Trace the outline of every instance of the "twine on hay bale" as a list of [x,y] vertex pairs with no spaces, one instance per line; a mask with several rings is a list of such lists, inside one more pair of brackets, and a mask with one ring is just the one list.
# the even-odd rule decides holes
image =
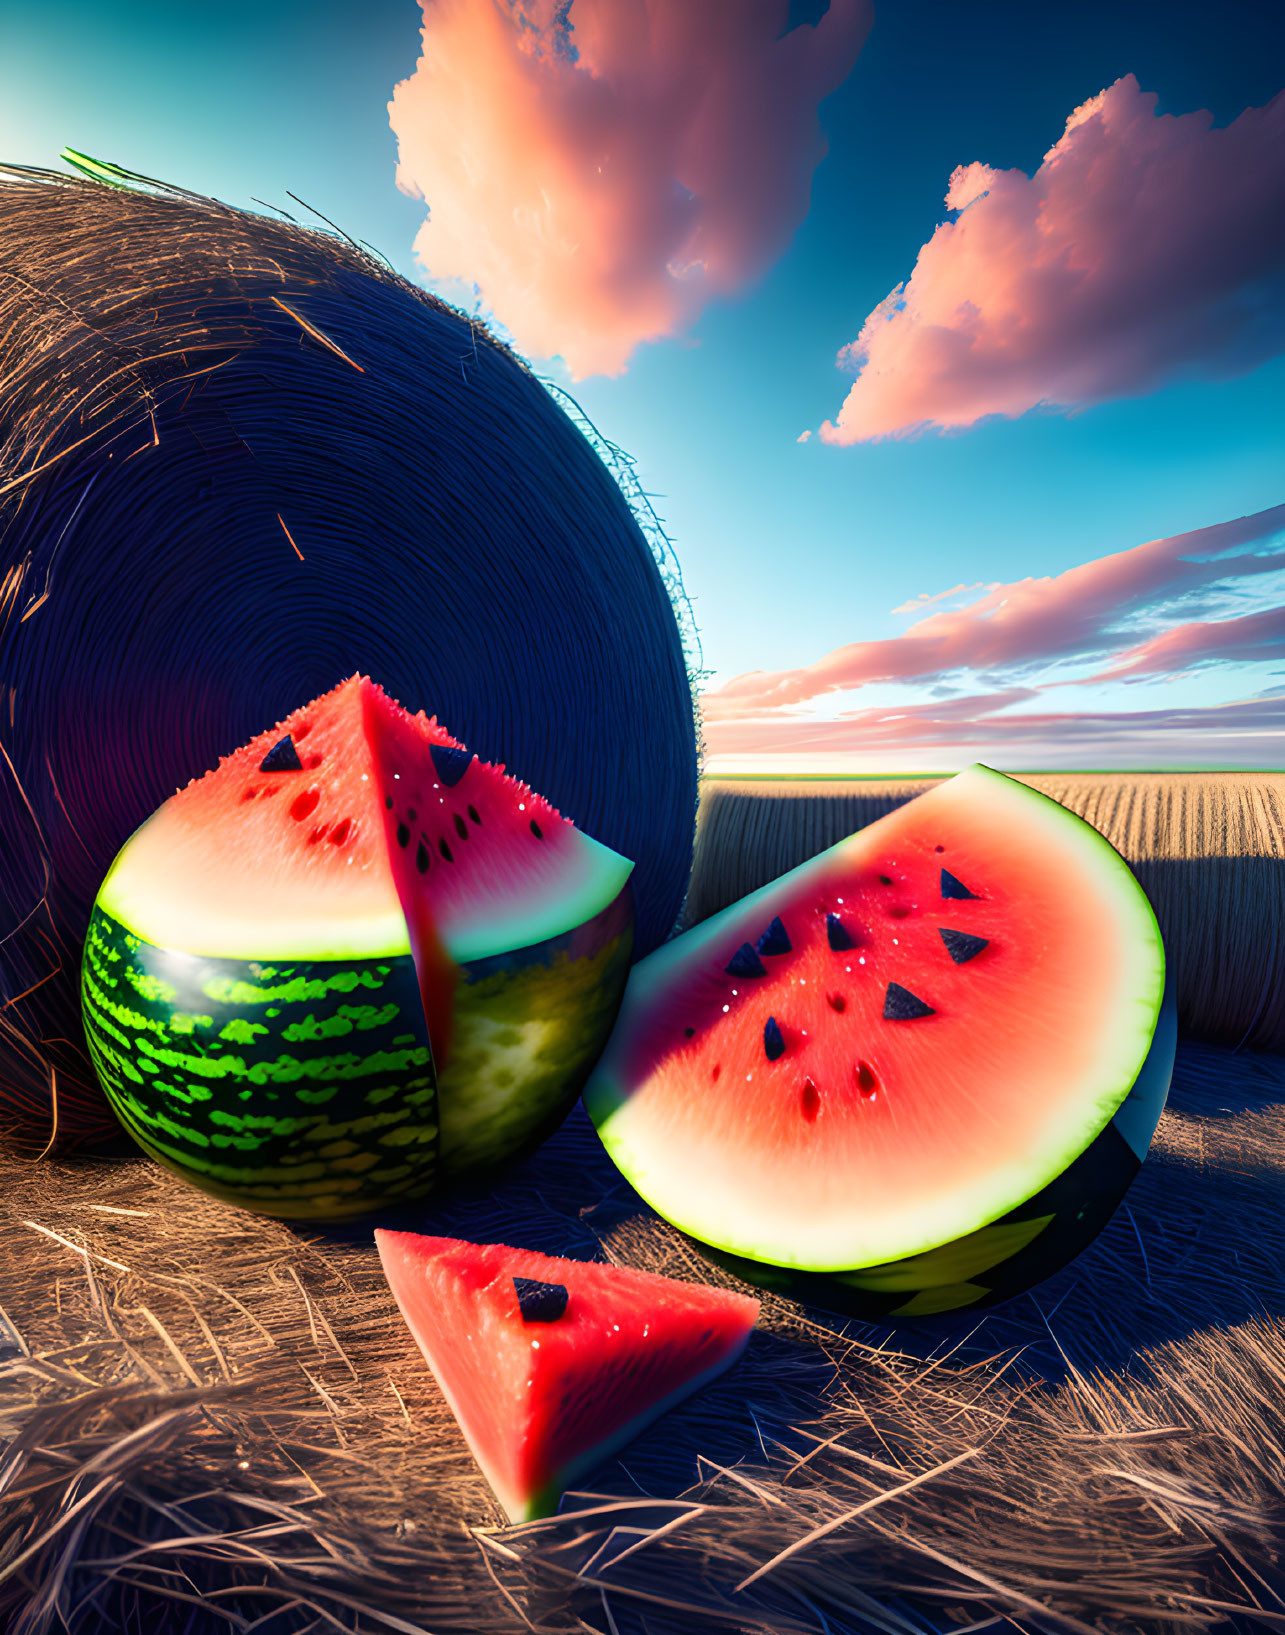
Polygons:
[[[1279,1627],[1285,1607],[1285,1289],[1285,1060],[1185,1043],[1154,1150],[1123,1208],[1089,1252],[1037,1291],[993,1312],[897,1333],[835,1323],[765,1295],[761,1325],[737,1368],[659,1421],[549,1520],[507,1529],[388,1293],[368,1234],[309,1236],[213,1202],[149,1163],[60,1159],[33,1166],[0,1152],[0,1427],[10,1443],[0,1465],[0,1625],[17,1635],[159,1627],[204,1635],[258,1626],[268,1635],[312,1629],[685,1635],[727,1629],[775,1635],[919,1635],[984,1626],[1133,1635]],[[581,1113],[496,1193],[398,1224],[726,1282],[623,1187]]]
[[[1285,1051],[1285,773],[1105,773],[1011,774],[1077,813],[1101,832],[1130,863],[1152,902],[1176,978],[1180,1028],[1193,1037],[1260,1050]],[[938,778],[897,778],[841,781],[709,779],[702,784],[693,872],[685,910],[687,924],[700,921],[934,786]]]
[[626,459],[483,327],[395,274],[357,244],[136,177],[125,187],[13,166],[0,168],[0,754],[0,1106],[62,1136],[113,1127],[84,1052],[76,991],[89,906],[119,845],[168,795],[265,727],[360,668],[411,710],[425,708],[485,759],[502,761],[594,836],[636,861],[637,954],[664,940],[679,913],[690,866],[699,764],[692,689],[697,640],[674,557]]

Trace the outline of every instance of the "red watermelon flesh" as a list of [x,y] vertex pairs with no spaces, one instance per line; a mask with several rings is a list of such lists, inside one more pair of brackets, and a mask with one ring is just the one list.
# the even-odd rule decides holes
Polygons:
[[[511,1521],[518,1522],[554,1512],[564,1490],[625,1444],[662,1413],[728,1367],[742,1351],[759,1313],[758,1300],[710,1286],[686,1283],[630,1268],[562,1259],[502,1246],[378,1229],[374,1234],[389,1286],[479,1465]],[[524,1321],[514,1278],[563,1287],[568,1293],[563,1314],[549,1321]]]
[[842,1271],[903,1261],[975,1234],[1048,1186],[1084,1153],[1120,1110],[1150,1053],[1164,990],[1164,954],[1151,906],[1123,860],[1089,825],[1045,797],[984,767],[974,766],[656,950],[634,968],[613,1035],[583,1095],[605,1145],[629,1181],[659,1212],[699,1241],[753,1262],[809,1271]]

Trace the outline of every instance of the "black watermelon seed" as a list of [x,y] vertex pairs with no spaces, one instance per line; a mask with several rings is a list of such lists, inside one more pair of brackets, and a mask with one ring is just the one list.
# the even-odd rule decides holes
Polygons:
[[537,821],[533,817],[530,821],[529,827],[535,838],[540,839],[543,837],[541,829]]
[[964,886],[956,877],[943,868],[941,874],[941,895],[943,899],[974,899],[977,895]]
[[452,787],[462,779],[473,759],[472,753],[462,747],[435,745],[430,745],[430,753],[441,783],[448,787]]
[[939,928],[940,935],[951,958],[957,964],[967,963],[988,946],[989,940],[954,929]]
[[872,1096],[876,1093],[879,1086],[878,1078],[871,1066],[861,1059],[854,1070],[854,1078],[858,1089],[863,1096]]
[[443,838],[438,841],[438,848],[440,853],[445,860],[449,862],[453,861],[452,854],[446,840]]
[[944,852],[945,847],[939,844],[935,846],[935,850],[938,854]]
[[853,940],[839,917],[833,913],[828,913],[826,921],[827,938],[831,949],[835,951],[843,951],[851,949],[854,945]]
[[886,991],[883,1015],[886,1020],[906,1020],[917,1019],[935,1013],[934,1009],[898,983],[889,983]]
[[893,883],[892,879],[884,874],[880,874],[878,877],[879,883],[886,885],[892,885]]
[[791,950],[792,945],[779,915],[773,919],[767,929],[759,938],[756,945],[757,952],[761,955],[774,956],[780,955]]
[[568,1301],[568,1291],[564,1285],[515,1276],[513,1282],[519,1305],[521,1316],[524,1322],[550,1322],[559,1319],[565,1312]]
[[468,815],[474,824],[481,825],[482,820],[474,805],[470,804],[467,809]]
[[421,874],[428,872],[430,864],[430,856],[422,841],[417,847],[415,860],[417,869]]
[[836,991],[827,995],[827,1001],[832,1008],[837,1012],[843,1012],[846,1007],[846,1001],[843,995]]
[[397,826],[396,837],[398,845],[403,848],[407,846],[410,836],[410,832],[407,826],[403,822]]
[[258,767],[261,772],[279,772],[298,771],[303,769],[291,736],[287,734],[269,749]]
[[389,794],[385,799],[385,804],[387,809],[391,810],[394,804],[393,797]]
[[684,1029],[685,1037],[689,1039],[694,1036],[696,1031],[694,1027],[689,1026]]
[[468,831],[467,826],[462,817],[457,812],[454,816],[454,825],[457,833],[461,839],[468,838]]
[[775,1060],[784,1054],[786,1047],[781,1031],[774,1017],[769,1017],[764,1028],[764,1047],[768,1060]]
[[757,977],[766,976],[766,970],[753,946],[746,942],[741,945],[725,968],[726,973],[735,977]]
[[801,1110],[804,1118],[810,1122],[815,1120],[819,1111],[820,1103],[820,1093],[810,1077],[805,1079],[801,1093]]

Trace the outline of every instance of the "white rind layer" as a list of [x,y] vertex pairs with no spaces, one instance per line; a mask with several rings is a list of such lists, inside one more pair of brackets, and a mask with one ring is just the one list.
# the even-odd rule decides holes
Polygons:
[[[184,832],[173,850],[163,807],[133,834],[116,858],[98,894],[97,906],[150,944],[206,957],[314,961],[397,957],[412,952],[408,926],[390,875],[384,886],[362,879],[360,895],[345,903],[346,893],[323,894],[288,877],[257,883],[253,899],[238,898],[231,881],[221,893],[204,860],[192,857],[190,837]],[[459,924],[442,926],[442,942],[448,956],[460,965],[533,946],[564,935],[593,918],[615,900],[633,872],[633,863],[577,830],[556,882],[539,898],[516,899],[498,892],[492,908],[479,888],[477,910]]]
[[258,881],[254,900],[246,903],[231,886],[222,898],[198,887],[209,878],[197,873],[195,891],[185,835],[176,853],[169,846],[164,806],[131,836],[115,859],[99,891],[96,905],[132,932],[156,946],[211,958],[314,961],[394,957],[412,952],[407,924],[390,877],[385,891],[363,891],[357,913],[352,903],[338,910],[317,893],[286,880],[273,882],[273,889]]

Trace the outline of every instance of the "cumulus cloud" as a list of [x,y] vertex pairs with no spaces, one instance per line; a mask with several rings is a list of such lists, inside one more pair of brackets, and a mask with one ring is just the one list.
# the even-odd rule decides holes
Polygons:
[[639,343],[685,332],[710,297],[741,288],[778,258],[807,213],[813,171],[826,150],[816,107],[850,73],[872,21],[871,0],[834,0],[817,23],[788,28],[788,0],[430,0],[423,0],[422,54],[412,77],[397,86],[388,111],[400,147],[396,185],[430,207],[414,247],[433,282],[473,285],[521,350],[533,357],[562,356],[574,377],[621,373]]
[[1175,378],[1228,376],[1250,370],[1285,348],[1285,93],[1216,130],[1208,111],[1158,116],[1155,99],[1129,74],[1072,112],[1062,136],[1032,176],[975,162],[955,169],[945,201],[958,217],[939,226],[920,252],[912,273],[866,319],[858,338],[838,354],[841,366],[860,369],[838,416],[819,429],[823,441],[845,445],[925,428],[966,427],[989,415],[1015,417],[1039,405],[1073,408],[1145,393]]
[[[1026,673],[1055,664],[1109,657],[1134,666],[1182,668],[1198,659],[1276,656],[1264,650],[1278,626],[1241,617],[1215,623],[1186,623],[1164,635],[1179,613],[1204,612],[1268,574],[1285,570],[1285,549],[1270,549],[1270,541],[1285,529],[1285,504],[1252,515],[1158,540],[1089,561],[1057,575],[994,585],[966,607],[931,613],[894,638],[850,643],[797,670],[747,672],[703,697],[705,722],[763,719],[830,694],[878,682],[934,682],[963,669],[983,674]],[[1143,646],[1137,642],[1144,625],[1164,627],[1146,631]]]

